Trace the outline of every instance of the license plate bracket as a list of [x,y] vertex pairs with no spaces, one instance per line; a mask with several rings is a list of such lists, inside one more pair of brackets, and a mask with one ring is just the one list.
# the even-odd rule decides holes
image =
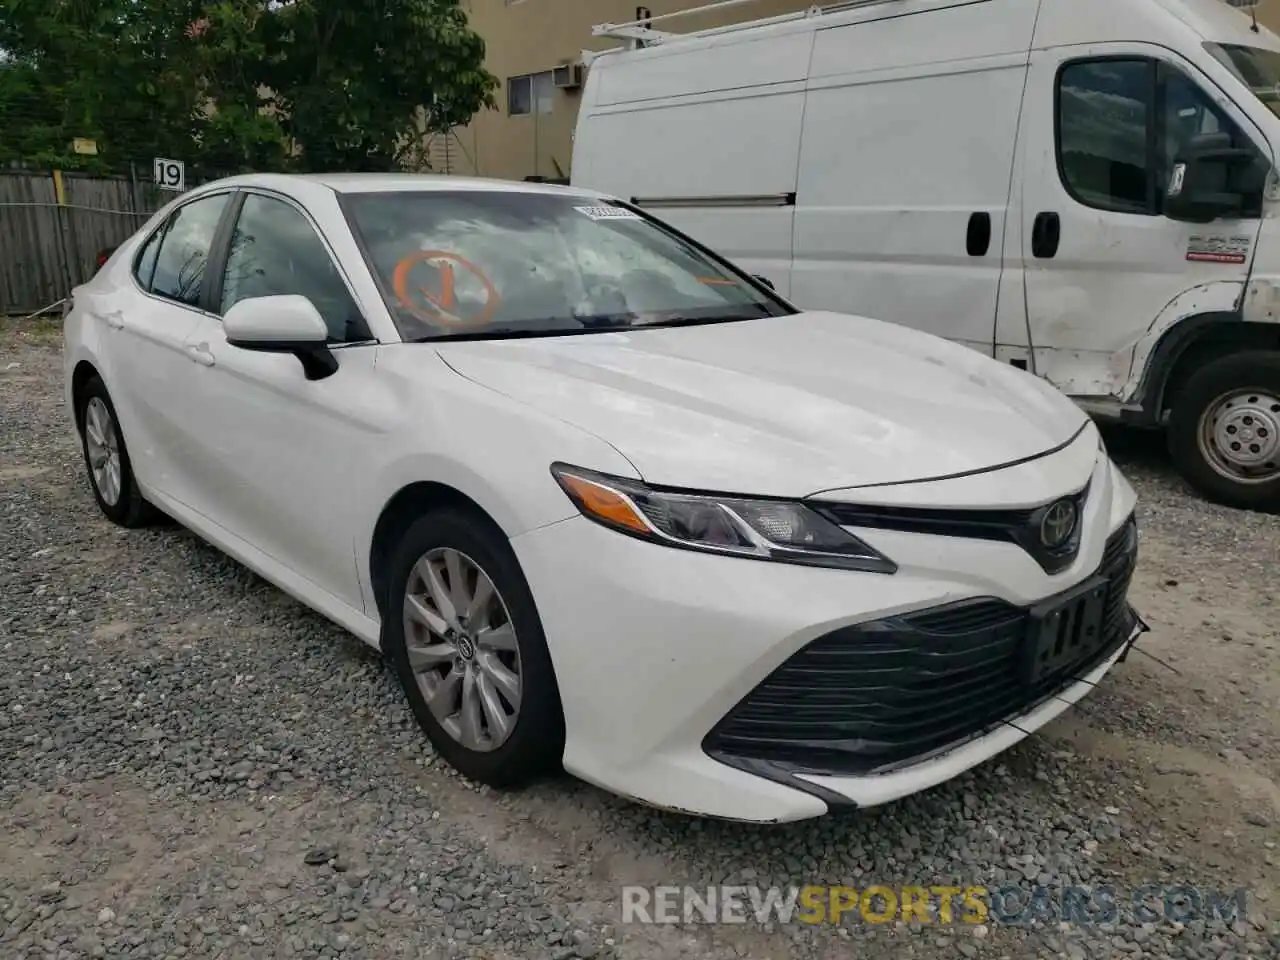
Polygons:
[[1068,592],[1045,601],[1030,610],[1028,633],[1024,641],[1021,669],[1023,682],[1035,685],[1077,663],[1087,660],[1104,646],[1105,638],[1103,634],[1107,597],[1110,584],[1108,578],[1096,575]]

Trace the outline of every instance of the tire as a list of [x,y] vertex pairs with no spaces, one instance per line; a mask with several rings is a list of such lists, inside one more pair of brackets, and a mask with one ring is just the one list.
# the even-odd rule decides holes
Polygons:
[[[103,382],[96,375],[86,384],[76,411],[76,420],[80,433],[82,453],[90,486],[101,512],[113,523],[126,528],[139,528],[155,522],[163,515],[143,497],[138,487],[115,409]],[[95,472],[94,461],[101,446],[97,441],[99,436],[111,450],[111,460],[115,469],[111,471],[113,482],[107,483]]]
[[[557,682],[540,620],[529,586],[503,533],[482,514],[451,507],[429,511],[408,528],[394,552],[384,605],[383,650],[397,674],[416,719],[439,754],[465,777],[498,788],[518,787],[559,768],[564,748],[564,722]],[[449,645],[420,618],[407,616],[410,592],[439,628],[442,608],[426,589],[422,563],[429,562],[451,595],[450,552],[457,556],[464,584],[472,583],[470,563],[492,583],[497,600],[486,613],[478,614]],[[494,681],[493,658],[519,681],[518,708],[506,733],[490,722],[492,702],[482,696],[511,689]],[[468,744],[460,695],[466,689],[482,694],[477,714],[489,735],[480,749]],[[507,635],[492,625],[505,623],[513,629],[513,641],[486,647],[485,639]],[[452,649],[455,654],[426,669],[427,646],[433,656]],[[512,705],[503,693],[495,705],[502,711]],[[434,688],[438,717],[428,702],[429,688]],[[469,688],[465,676],[467,669],[474,675]],[[472,657],[463,660],[469,643]],[[445,713],[456,704],[457,714]],[[465,679],[454,679],[460,669]]]
[[1207,363],[1190,377],[1174,401],[1168,428],[1168,445],[1174,462],[1185,479],[1206,498],[1220,504],[1250,510],[1269,510],[1280,506],[1280,350],[1230,354]]

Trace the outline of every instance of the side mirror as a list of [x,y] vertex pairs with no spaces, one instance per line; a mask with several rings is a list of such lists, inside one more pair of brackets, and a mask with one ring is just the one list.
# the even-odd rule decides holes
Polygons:
[[771,280],[762,275],[752,275],[752,278],[757,282],[765,286],[771,290],[776,290],[775,286]]
[[1219,217],[1238,214],[1243,207],[1247,195],[1262,186],[1261,181],[1254,185],[1258,156],[1253,150],[1231,147],[1228,134],[1218,133],[1202,135],[1193,139],[1177,157],[1172,168],[1164,199],[1164,214],[1171,219],[1195,223],[1207,223]]
[[223,317],[223,327],[228,344],[241,349],[263,352],[290,353],[298,358],[308,379],[316,380],[324,378],[338,371],[338,361],[327,347],[328,331],[326,323],[310,300],[302,295],[275,295],[249,298],[236,302]]

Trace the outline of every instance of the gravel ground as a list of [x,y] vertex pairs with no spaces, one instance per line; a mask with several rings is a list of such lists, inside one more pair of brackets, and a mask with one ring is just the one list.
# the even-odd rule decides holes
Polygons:
[[[1143,555],[1133,597],[1153,627],[1142,648],[1078,708],[995,761],[938,789],[886,808],[781,827],[753,827],[688,819],[635,806],[563,777],[514,795],[476,789],[436,762],[377,655],[178,527],[125,533],[98,516],[61,403],[59,331],[52,325],[0,323],[0,958],[549,958],[926,957],[1280,957],[1280,646],[1274,571],[1280,561],[1280,519],[1210,507],[1186,493],[1151,438],[1116,433],[1109,441],[1142,495]],[[1037,926],[908,924],[655,926],[620,924],[622,884],[761,884],[1112,884],[1121,894],[1150,883],[1249,889],[1247,913],[1234,920]]]

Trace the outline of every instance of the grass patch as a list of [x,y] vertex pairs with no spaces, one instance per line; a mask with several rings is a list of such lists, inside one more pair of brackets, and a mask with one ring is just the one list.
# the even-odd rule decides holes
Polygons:
[[56,315],[29,319],[0,316],[0,345],[11,348],[21,345],[40,346],[48,347],[61,345],[63,335],[61,318]]

